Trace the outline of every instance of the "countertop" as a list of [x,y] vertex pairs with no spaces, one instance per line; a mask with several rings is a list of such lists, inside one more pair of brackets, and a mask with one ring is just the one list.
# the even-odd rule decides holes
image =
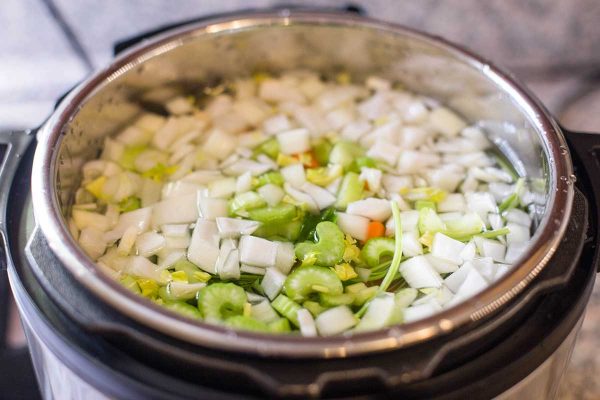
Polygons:
[[[595,0],[575,0],[567,2],[556,0],[494,0],[490,1],[464,0],[404,2],[375,0],[352,2],[363,7],[368,15],[435,33],[465,45],[494,61],[508,67],[536,93],[562,124],[568,128],[600,132],[600,24],[600,3]],[[110,60],[113,43],[117,40],[163,25],[203,15],[245,8],[296,4],[342,7],[348,2],[336,0],[306,2],[265,0],[248,1],[238,0],[180,0],[174,3],[155,0],[106,1],[34,0],[3,0],[0,6],[0,30],[3,39],[0,44],[0,129],[36,126],[50,113],[55,99],[84,77]],[[558,399],[600,400],[600,285],[597,283],[568,369],[562,381]],[[12,327],[11,340],[15,345],[23,342],[16,322]]]

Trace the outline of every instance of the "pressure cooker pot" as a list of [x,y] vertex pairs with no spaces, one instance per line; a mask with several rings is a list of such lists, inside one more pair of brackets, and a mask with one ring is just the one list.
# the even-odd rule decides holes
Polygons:
[[[6,145],[1,181],[3,255],[28,339],[39,381],[46,396],[60,398],[98,396],[136,398],[273,396],[334,397],[394,393],[408,398],[431,397],[447,398],[551,395],[568,360],[594,280],[598,262],[598,231],[600,183],[595,176],[599,168],[596,151],[600,138],[592,134],[567,132],[513,76],[466,50],[447,41],[395,25],[345,13],[279,10],[272,12],[250,12],[183,24],[129,45],[111,64],[81,83],[65,97],[42,127],[33,131],[3,133],[1,139]],[[359,81],[372,74],[397,82],[412,91],[441,101],[470,122],[478,122],[488,138],[521,175],[531,180],[536,200],[531,210],[536,228],[529,247],[508,274],[474,297],[425,319],[372,332],[313,338],[245,332],[185,318],[132,293],[99,270],[71,236],[66,222],[81,178],[82,164],[97,157],[106,137],[114,134],[144,111],[164,112],[159,105],[173,96],[190,94],[224,81],[262,71],[276,74],[303,68],[331,78],[343,70]]]

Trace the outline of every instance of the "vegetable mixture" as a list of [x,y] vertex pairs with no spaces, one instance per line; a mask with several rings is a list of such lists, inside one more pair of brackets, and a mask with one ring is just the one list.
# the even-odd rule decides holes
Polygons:
[[99,267],[133,292],[184,316],[238,329],[272,333],[298,333],[308,337],[367,331],[424,318],[469,298],[506,273],[526,248],[530,239],[531,219],[526,207],[531,196],[523,180],[493,152],[483,131],[435,100],[416,95],[384,79],[370,76],[363,84],[353,84],[345,73],[328,82],[311,72],[291,72],[278,77],[261,74],[208,89],[196,97],[176,97],[164,104],[169,116],[145,113],[116,135],[105,140],[102,156],[83,165],[83,181],[77,193],[69,222],[73,236]]

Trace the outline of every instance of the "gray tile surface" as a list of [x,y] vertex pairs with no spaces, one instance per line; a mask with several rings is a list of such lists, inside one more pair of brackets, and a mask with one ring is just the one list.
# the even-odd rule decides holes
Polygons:
[[1,0],[0,11],[0,80],[0,126],[24,127],[37,125],[50,113],[55,99],[88,72],[83,63],[74,55],[63,34],[50,15],[41,0]]
[[[600,0],[490,0],[402,1],[384,0],[356,1],[352,3],[362,5],[370,16],[418,28],[463,44],[497,63],[507,66],[518,73],[566,127],[600,132],[600,83],[589,78],[590,73],[600,69]],[[160,26],[208,14],[244,8],[289,4],[316,4],[320,6],[343,7],[348,1],[334,0],[310,1],[242,0],[127,0],[0,0],[0,127],[35,126],[49,114],[55,99],[89,72],[84,60],[74,52],[63,27],[59,26],[47,5],[54,4],[59,15],[74,33],[93,67],[97,69],[110,61],[113,42]],[[597,284],[571,364],[565,375],[559,396],[561,400],[600,400],[600,333],[600,285]]]

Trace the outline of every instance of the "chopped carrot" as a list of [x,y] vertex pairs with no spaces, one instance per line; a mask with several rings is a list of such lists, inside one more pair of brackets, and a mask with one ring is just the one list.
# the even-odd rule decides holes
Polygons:
[[385,227],[382,222],[377,221],[373,221],[369,223],[367,231],[367,240],[372,238],[384,236],[385,232]]

